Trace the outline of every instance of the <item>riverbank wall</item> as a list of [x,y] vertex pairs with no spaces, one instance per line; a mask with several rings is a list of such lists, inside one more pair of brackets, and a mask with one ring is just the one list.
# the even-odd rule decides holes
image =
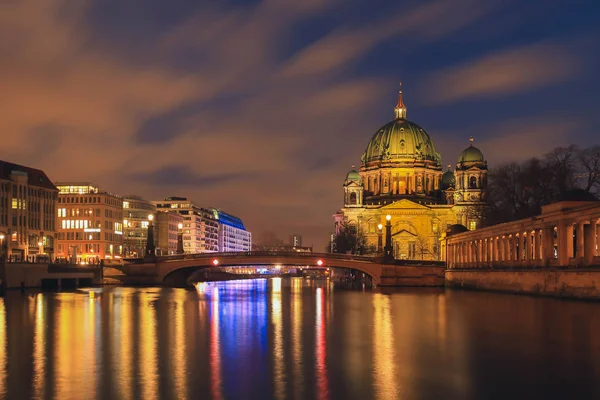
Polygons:
[[443,287],[445,280],[445,268],[442,266],[416,265],[412,266],[406,265],[399,266],[395,265],[383,265],[381,279],[379,286],[384,287]]
[[483,290],[566,298],[593,300],[600,300],[600,267],[590,268],[550,268],[528,269],[447,269],[445,273],[446,287],[479,290]]
[[34,288],[60,288],[65,287],[74,288],[83,286],[102,285],[102,267],[88,267],[69,264],[24,263],[10,263],[2,262],[0,265],[0,277],[3,289]]

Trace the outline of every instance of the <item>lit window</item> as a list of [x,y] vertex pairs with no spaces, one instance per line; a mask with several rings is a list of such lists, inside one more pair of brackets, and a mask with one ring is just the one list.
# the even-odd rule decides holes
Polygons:
[[469,229],[471,230],[475,230],[476,228],[476,221],[470,221],[469,224]]

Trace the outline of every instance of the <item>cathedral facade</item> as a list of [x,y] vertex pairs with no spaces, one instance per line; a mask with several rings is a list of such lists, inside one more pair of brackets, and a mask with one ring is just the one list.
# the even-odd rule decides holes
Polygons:
[[445,172],[441,163],[441,156],[436,150],[433,142],[427,132],[420,126],[408,120],[401,90],[395,110],[395,119],[378,129],[370,140],[362,157],[359,170],[351,170],[343,183],[344,205],[334,216],[336,231],[347,229],[363,232],[371,245],[381,252],[382,239],[385,235],[386,217],[390,220],[393,254],[395,259],[444,260],[440,237],[450,225],[460,224],[471,230],[480,227],[486,197],[487,181],[487,163],[481,151],[471,144],[460,155],[454,171],[449,164]]

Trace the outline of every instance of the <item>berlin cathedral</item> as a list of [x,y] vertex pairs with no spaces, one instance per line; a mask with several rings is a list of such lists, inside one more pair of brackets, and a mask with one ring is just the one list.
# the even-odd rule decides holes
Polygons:
[[440,154],[436,150],[432,139],[422,127],[408,120],[401,90],[395,110],[395,119],[378,129],[370,140],[362,157],[360,171],[351,170],[347,175],[343,185],[344,195],[344,205],[334,216],[337,233],[341,229],[361,230],[366,235],[369,244],[381,251],[381,240],[387,221],[386,217],[390,219],[393,255],[395,259],[432,260],[445,260],[441,239],[448,226],[459,224],[471,230],[480,226],[485,203],[487,184],[487,163],[481,151],[471,143],[459,156],[454,171],[449,164],[447,170],[443,171]]

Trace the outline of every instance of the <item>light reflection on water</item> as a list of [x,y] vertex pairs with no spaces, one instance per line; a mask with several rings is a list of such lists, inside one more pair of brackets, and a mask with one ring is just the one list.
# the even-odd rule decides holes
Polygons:
[[586,303],[486,293],[430,291],[357,292],[333,289],[326,280],[280,279],[203,283],[193,291],[151,288],[108,288],[68,293],[28,293],[10,292],[0,302],[0,398],[21,399],[191,399],[195,398],[314,399],[373,399],[554,398],[600,398],[600,303]]

